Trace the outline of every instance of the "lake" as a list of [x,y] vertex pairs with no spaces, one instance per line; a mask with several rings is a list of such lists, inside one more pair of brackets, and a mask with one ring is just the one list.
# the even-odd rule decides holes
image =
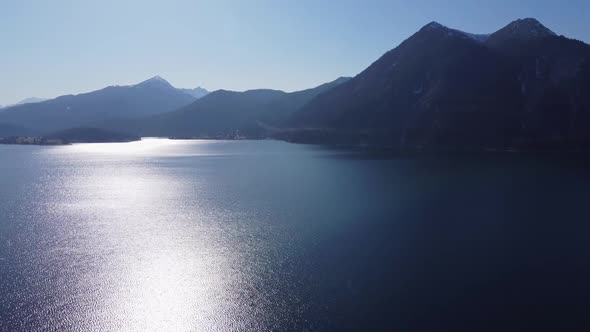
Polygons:
[[139,142],[48,147],[0,145],[0,331],[302,331],[393,330],[400,331],[519,330],[543,327],[566,331],[588,325],[590,314],[590,162],[554,156],[532,157],[502,155],[438,157],[404,157],[268,141],[195,141],[148,139]]

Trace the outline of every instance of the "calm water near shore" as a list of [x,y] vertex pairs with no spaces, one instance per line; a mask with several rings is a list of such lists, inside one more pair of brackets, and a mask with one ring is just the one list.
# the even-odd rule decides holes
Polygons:
[[505,330],[522,326],[578,328],[588,323],[590,303],[590,162],[515,156],[397,157],[269,141],[196,141],[149,139],[138,142],[47,147],[0,145],[0,331],[116,331],[340,331],[344,329],[415,331]]

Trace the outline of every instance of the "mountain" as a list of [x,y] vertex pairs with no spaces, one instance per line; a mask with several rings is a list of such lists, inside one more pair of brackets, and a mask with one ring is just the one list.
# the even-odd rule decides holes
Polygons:
[[42,102],[48,100],[47,98],[43,98],[31,97],[20,101],[17,103],[15,104],[18,105],[29,104],[33,103],[37,103]]
[[548,37],[558,37],[555,33],[544,26],[538,21],[532,18],[527,18],[525,19],[519,19],[510,23],[510,24],[494,33],[489,36],[487,43],[492,46],[501,47],[506,44],[521,41],[531,41],[541,39]]
[[340,78],[332,82],[310,89],[289,93],[283,91],[263,89],[240,92],[221,90],[215,91],[189,105],[175,111],[122,122],[111,122],[103,124],[103,128],[125,130],[145,136],[208,137],[233,137],[237,134],[244,135],[248,137],[264,137],[268,131],[284,122],[291,114],[298,110],[315,97],[348,80],[348,78]]
[[577,147],[590,142],[590,46],[578,41],[557,35],[534,19],[516,20],[491,35],[476,35],[449,28],[435,22],[429,24],[383,56],[354,78],[315,98],[287,121],[281,137],[289,140],[309,142],[366,143],[400,147],[506,148],[511,147],[534,148],[561,147]]
[[0,105],[0,110],[13,106],[27,104],[43,102],[44,101],[48,100],[50,99],[42,98],[31,97],[20,101],[18,103],[11,105],[4,106]]
[[199,87],[192,89],[178,89],[181,91],[192,96],[197,99],[199,99],[205,96],[210,93],[206,89]]
[[5,109],[0,114],[0,122],[18,124],[40,132],[50,132],[68,128],[83,126],[113,118],[130,118],[170,111],[189,104],[195,100],[195,98],[178,90],[161,77],[157,76],[138,84],[129,86],[112,86],[96,91],[75,95],[67,95],[43,102],[13,106]]
[[0,123],[0,138],[4,137],[21,136],[29,136],[34,134],[34,132],[23,126],[6,123]]

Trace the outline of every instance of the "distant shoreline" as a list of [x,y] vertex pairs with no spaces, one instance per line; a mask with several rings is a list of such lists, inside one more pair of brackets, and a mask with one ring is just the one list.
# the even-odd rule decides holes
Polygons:
[[581,148],[560,149],[524,148],[506,148],[484,147],[479,148],[475,147],[435,147],[413,146],[400,147],[382,144],[362,143],[339,143],[321,142],[298,140],[291,140],[273,137],[259,138],[231,138],[225,137],[221,138],[205,137],[141,137],[144,138],[155,138],[175,140],[199,140],[222,141],[262,141],[269,140],[294,144],[314,146],[334,149],[381,152],[385,153],[411,156],[426,155],[472,155],[476,154],[495,155],[555,155],[559,154],[572,155],[586,155],[590,156],[590,148],[585,149]]
[[294,141],[270,137],[264,138],[250,138],[244,137],[236,138],[224,137],[220,138],[206,137],[161,137],[147,136],[145,137],[134,137],[127,139],[75,140],[70,141],[63,139],[55,138],[33,137],[16,137],[0,138],[0,145],[21,145],[44,146],[60,146],[76,144],[109,143],[124,143],[135,142],[147,139],[181,140],[232,141],[274,141],[300,145],[317,146],[315,147],[322,148],[346,151],[366,152],[394,156],[412,157],[425,156],[459,156],[482,155],[488,156],[499,155],[514,155],[543,156],[558,155],[584,157],[590,157],[590,149],[537,149],[515,148],[500,148],[486,147],[482,148],[466,147],[426,147],[418,146],[396,147],[376,144],[354,143],[341,143]]
[[49,139],[41,137],[27,136],[15,136],[13,137],[8,137],[0,138],[0,144],[7,145],[24,145],[47,146],[59,146],[72,144],[61,139]]
[[112,132],[94,128],[72,128],[44,136],[15,136],[0,138],[0,144],[25,145],[52,146],[69,145],[75,143],[115,143],[139,141],[142,137],[125,134]]

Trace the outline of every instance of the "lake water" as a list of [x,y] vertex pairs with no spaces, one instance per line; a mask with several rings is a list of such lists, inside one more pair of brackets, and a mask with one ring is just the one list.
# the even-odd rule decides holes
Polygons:
[[391,330],[401,331],[516,330],[550,326],[558,330],[579,329],[590,320],[590,163],[582,161],[564,161],[557,157],[395,157],[268,141],[176,141],[154,139],[131,143],[74,145],[54,147],[0,146],[0,331],[302,331]]

